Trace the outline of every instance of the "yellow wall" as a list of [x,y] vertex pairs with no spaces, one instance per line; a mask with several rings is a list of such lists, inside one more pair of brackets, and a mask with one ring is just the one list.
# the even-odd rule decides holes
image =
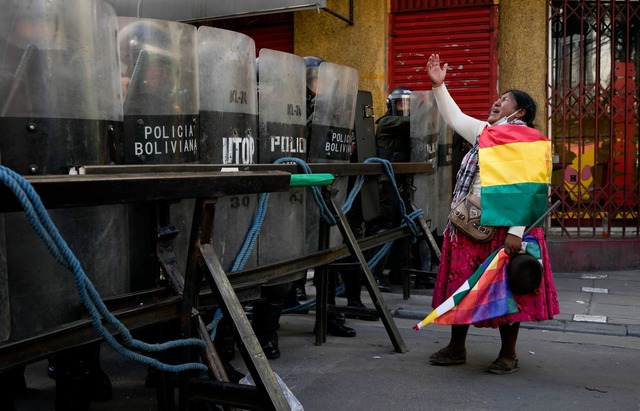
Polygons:
[[546,116],[546,91],[548,66],[547,47],[547,2],[539,0],[502,0],[499,5],[498,44],[499,75],[498,92],[513,88],[528,92],[536,100],[538,109],[535,122],[538,129],[545,133],[547,129]]
[[[354,0],[354,24],[351,25],[323,10],[298,12],[294,13],[295,54],[302,56],[313,55],[334,63],[348,66],[359,70],[360,89],[371,91],[374,99],[375,118],[382,116],[385,112],[387,52],[388,46],[387,39],[389,17],[387,0]],[[349,0],[327,0],[327,7],[343,17],[349,19]]]

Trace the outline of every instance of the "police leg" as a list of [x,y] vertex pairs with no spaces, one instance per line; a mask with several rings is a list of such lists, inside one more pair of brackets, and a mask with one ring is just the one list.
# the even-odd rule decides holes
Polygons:
[[70,349],[54,355],[51,360],[55,375],[56,387],[55,410],[88,410],[92,400],[101,401],[109,400],[113,392],[109,378],[102,370],[100,364],[100,343],[95,343],[81,347]]
[[361,274],[358,266],[355,269],[343,270],[340,271],[340,275],[344,284],[345,290],[345,295],[347,299],[347,305],[355,307],[364,307],[364,306],[361,300],[361,289],[362,285],[361,278]]
[[0,387],[2,387],[3,393],[0,397],[0,410],[7,410],[11,411],[14,410],[14,399],[20,394],[24,394],[26,391],[26,381],[24,375],[25,367],[23,366],[0,374]]
[[379,319],[379,315],[375,309],[369,309],[361,300],[363,272],[358,263],[351,269],[340,271],[340,274],[343,279],[345,290],[345,295],[347,299],[347,307],[349,308],[358,309],[354,311],[349,309],[345,310],[345,317],[370,321],[376,321]]
[[280,351],[278,347],[278,335],[279,321],[287,294],[291,288],[292,283],[262,287],[262,293],[264,299],[254,304],[253,311],[253,328],[257,338],[262,347],[266,357],[269,359],[276,359],[280,357]]
[[306,282],[307,280],[306,275],[304,277],[299,279],[299,280],[294,281],[294,284],[292,288],[292,292],[294,296],[297,301],[306,301],[307,299],[306,288]]
[[[329,310],[327,317],[327,333],[330,335],[342,337],[356,337],[356,331],[353,329],[344,325],[345,321],[345,316],[340,313],[336,313],[335,311]],[[329,307],[336,305],[336,300],[337,270],[329,270],[327,274],[328,278],[328,288],[327,303]],[[317,276],[314,276],[314,285],[319,286]]]

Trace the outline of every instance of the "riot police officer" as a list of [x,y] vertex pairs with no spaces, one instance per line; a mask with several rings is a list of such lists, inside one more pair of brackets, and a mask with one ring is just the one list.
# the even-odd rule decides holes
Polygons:
[[[306,67],[306,116],[307,120],[306,125],[306,134],[308,139],[311,134],[312,118],[315,105],[316,89],[318,78],[318,72],[320,64],[326,60],[313,56],[306,56],[304,59]],[[299,305],[298,301],[303,301],[307,300],[306,287],[307,278],[305,277],[294,282],[294,284],[288,296],[285,304],[285,308],[295,308]]]
[[[387,110],[385,114],[377,120],[376,141],[378,157],[394,162],[410,162],[410,102],[412,90],[404,86],[400,86],[391,90],[386,100]],[[398,226],[401,221],[400,208],[397,197],[393,188],[393,182],[385,175],[381,175],[379,182],[380,216],[373,224],[378,231]],[[391,270],[389,274],[390,279],[397,280],[402,277],[400,272],[408,257],[408,244],[404,241],[398,241],[388,254],[387,264]],[[410,179],[405,175],[397,175],[394,180],[402,199],[408,204],[411,187]],[[382,261],[376,274],[381,291],[390,291],[380,271],[385,265]]]
[[[307,122],[308,138],[310,138],[315,108],[315,101],[319,76],[320,66],[326,61],[321,58],[313,56],[304,57],[307,69]],[[327,320],[327,331],[329,335],[344,337],[355,337],[357,331],[344,325],[345,321],[344,315],[339,313],[329,313]],[[335,305],[336,273],[331,273],[328,279],[328,290],[329,294],[327,299],[328,305]],[[310,235],[318,236],[312,229]],[[314,276],[314,284],[317,288],[317,280]],[[314,244],[314,242],[309,243]]]
[[387,109],[386,113],[376,121],[377,125],[376,138],[378,153],[378,157],[394,162],[408,162],[410,158],[410,97],[412,93],[412,89],[402,86],[393,89],[389,94],[386,101]]

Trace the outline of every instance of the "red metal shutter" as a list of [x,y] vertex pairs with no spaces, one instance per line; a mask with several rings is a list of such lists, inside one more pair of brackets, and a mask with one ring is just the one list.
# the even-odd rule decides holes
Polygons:
[[449,71],[447,77],[447,87],[458,104],[465,113],[482,120],[487,120],[489,105],[497,99],[497,8],[492,5],[447,7],[439,9],[416,10],[412,2],[407,13],[400,10],[402,4],[396,4],[390,17],[389,89],[399,86],[407,86],[415,90],[429,90],[431,86],[425,68],[428,57],[432,54],[439,54],[441,61],[449,64]]
[[287,12],[247,17],[208,21],[200,24],[212,27],[221,28],[242,33],[249,36],[255,41],[256,51],[259,54],[260,49],[265,48],[284,52],[293,53],[294,49],[294,33],[293,12]]

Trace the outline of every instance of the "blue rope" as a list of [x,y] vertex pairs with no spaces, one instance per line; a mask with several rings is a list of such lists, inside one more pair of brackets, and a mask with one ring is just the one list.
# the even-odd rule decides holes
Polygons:
[[235,261],[231,271],[234,272],[242,270],[249,258],[258,238],[261,227],[265,217],[269,198],[269,193],[262,193],[258,203],[258,207],[254,221],[246,237],[242,247]]
[[[0,179],[13,193],[19,201],[25,212],[28,221],[40,237],[51,254],[60,265],[72,272],[75,278],[75,284],[82,303],[89,312],[94,328],[103,339],[117,352],[127,358],[153,367],[166,372],[179,372],[191,370],[208,371],[206,365],[199,363],[188,363],[177,365],[171,365],[163,363],[155,359],[129,350],[131,348],[149,352],[158,352],[179,347],[195,346],[204,347],[204,342],[195,338],[191,338],[171,341],[160,344],[150,344],[134,339],[127,328],[114,316],[110,313],[94,286],[84,272],[79,262],[69,248],[50,218],[39,197],[29,182],[21,176],[4,166],[0,166]],[[112,325],[122,335],[123,345],[118,342],[103,324],[103,320]]]
[[[248,259],[255,245],[260,230],[265,217],[269,195],[263,193],[260,197],[255,218],[241,249],[233,265],[232,271],[242,270]],[[414,219],[423,215],[423,211],[419,208],[407,216],[405,204],[395,183],[395,177],[392,165],[388,160],[374,157],[365,160],[364,164],[380,163],[385,173],[391,182],[399,204],[400,212],[402,216],[402,226],[408,226],[413,234],[412,243],[416,243],[416,237],[420,236],[420,230]],[[328,208],[317,186],[310,187],[314,200],[320,211],[320,215],[327,224],[332,226],[337,224],[335,218]],[[345,214],[350,210],[365,180],[365,176],[359,175],[356,179],[353,187],[341,208]],[[394,242],[393,240],[384,244],[367,264],[371,270],[377,265],[390,250]],[[301,159],[293,157],[284,157],[274,161],[274,164],[291,163],[296,163],[305,174],[313,173],[308,164]],[[294,312],[315,306],[315,300],[308,303],[284,310],[283,313]]]
[[218,323],[222,320],[223,316],[222,311],[218,308],[215,312],[212,320],[210,324],[206,326],[206,328],[210,333],[210,338],[212,341],[215,339],[217,328]]
[[[257,211],[252,224],[246,236],[240,251],[237,256],[232,267],[231,272],[239,271],[243,269],[251,254],[258,238],[261,227],[265,218],[269,199],[269,193],[262,193],[258,201]],[[335,225],[336,221],[323,200],[320,190],[316,187],[312,185],[311,189],[315,200],[321,211],[321,215],[328,225]],[[284,157],[274,161],[274,164],[293,163],[297,164],[305,174],[311,174],[312,172],[309,166],[303,160],[293,157]]]
[[[266,213],[269,196],[263,193],[260,197],[257,212],[253,224],[248,233],[233,266],[232,271],[242,270],[254,247]],[[406,214],[406,207],[395,182],[393,167],[388,160],[372,157],[364,161],[365,164],[376,163],[382,164],[383,169],[391,182],[399,204],[400,212],[402,216],[402,225],[408,226],[413,234],[412,242],[415,243],[416,239],[420,234],[420,230],[414,219],[424,215],[421,209],[416,210],[409,215]],[[320,210],[320,215],[328,225],[336,225],[335,218],[329,210],[318,187],[312,186],[311,188],[314,199]],[[364,182],[365,177],[361,175],[357,177],[353,187],[341,208],[346,213],[350,210]],[[275,160],[273,164],[296,163],[306,175],[312,172],[308,164],[301,159],[293,157],[285,157]],[[369,267],[373,268],[391,248],[393,241],[389,241],[382,247],[369,263]]]

